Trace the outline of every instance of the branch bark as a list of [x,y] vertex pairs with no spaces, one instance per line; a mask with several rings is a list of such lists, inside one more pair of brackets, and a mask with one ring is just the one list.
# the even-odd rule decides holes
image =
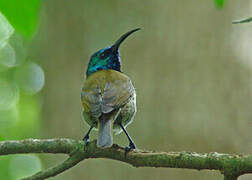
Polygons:
[[96,147],[96,140],[90,142],[88,146],[85,146],[83,141],[60,138],[62,139],[48,139],[46,140],[30,139],[18,141],[4,141],[0,142],[0,155],[5,155],[25,153],[61,153],[70,155],[68,159],[54,167],[39,172],[22,180],[36,180],[49,178],[61,173],[74,166],[85,159],[92,158],[106,158],[121,161],[130,164],[135,167],[155,167],[178,168],[183,168],[201,170],[205,169],[212,170],[219,170],[224,176],[224,180],[235,180],[241,175],[249,173],[252,173],[252,155],[240,155],[222,154],[214,152],[212,153],[179,152],[159,152],[138,150],[129,152],[126,155],[124,148],[121,147],[115,144],[110,148],[102,149]]

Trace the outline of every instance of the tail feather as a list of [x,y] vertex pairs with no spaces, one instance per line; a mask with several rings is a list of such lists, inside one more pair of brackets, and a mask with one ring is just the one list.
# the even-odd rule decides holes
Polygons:
[[114,120],[116,119],[121,110],[122,109],[117,109],[119,110],[115,110],[107,114],[103,114],[99,119],[98,126],[98,133],[99,133],[97,142],[97,146],[101,148],[106,148],[111,147],[113,143],[113,139],[112,134]]
[[97,146],[101,148],[104,148],[111,147],[113,143],[112,132],[113,120],[109,119],[111,120],[100,120],[99,125],[99,133],[97,142]]

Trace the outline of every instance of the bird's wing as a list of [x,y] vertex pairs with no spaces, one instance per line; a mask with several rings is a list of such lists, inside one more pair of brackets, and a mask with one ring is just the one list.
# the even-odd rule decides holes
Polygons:
[[132,83],[128,77],[124,75],[119,76],[117,73],[115,79],[114,77],[110,75],[109,78],[106,76],[102,78],[98,76],[91,76],[86,82],[82,90],[82,102],[84,110],[88,113],[91,113],[91,116],[96,117],[109,113],[116,109],[118,109],[123,106],[133,98],[135,91],[134,87],[133,87]]
[[127,81],[123,81],[119,80],[112,82],[107,82],[105,85],[104,89],[104,93],[102,97],[102,112],[104,113],[108,113],[114,110],[114,109],[118,109],[125,105],[125,104],[129,102],[130,99],[134,96],[135,90],[130,80],[128,79]]
[[81,95],[82,103],[83,108],[85,113],[91,114],[91,116],[96,117],[98,118],[101,114],[101,105],[102,101],[101,96],[100,89],[99,87],[95,88],[89,88],[84,86],[82,89]]

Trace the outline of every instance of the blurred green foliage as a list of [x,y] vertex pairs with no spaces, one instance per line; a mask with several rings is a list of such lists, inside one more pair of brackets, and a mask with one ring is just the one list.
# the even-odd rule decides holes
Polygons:
[[30,37],[35,31],[37,26],[39,12],[40,4],[40,0],[1,0],[0,3],[0,11],[3,13],[10,23],[15,29],[15,30],[26,38]]
[[[15,0],[1,0],[0,3],[0,140],[21,139],[35,137],[39,137],[40,131],[40,124],[41,110],[40,96],[36,95],[42,88],[44,84],[44,74],[43,69],[30,58],[28,59],[27,43],[24,43],[24,39],[30,38],[36,29],[39,11],[39,1],[35,0],[27,0],[23,1]],[[0,179],[9,180],[15,180],[33,173],[41,169],[41,163],[39,158],[35,155],[13,155],[15,156],[0,157]]]
[[226,0],[214,0],[214,2],[217,8],[222,8],[223,7]]

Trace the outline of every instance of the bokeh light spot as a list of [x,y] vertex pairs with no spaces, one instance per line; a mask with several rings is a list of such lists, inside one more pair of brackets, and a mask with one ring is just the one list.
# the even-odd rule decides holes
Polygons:
[[20,179],[26,177],[35,173],[41,170],[41,162],[39,158],[37,156],[33,155],[17,155],[13,157],[12,157],[10,161],[9,168],[9,170],[13,179]]
[[16,61],[15,52],[13,48],[7,43],[6,42],[5,46],[0,49],[0,64],[6,67],[12,67],[14,66]]
[[19,97],[19,93],[18,88],[17,86],[5,80],[1,79],[0,80],[0,110],[7,110],[14,106],[17,102]]
[[5,46],[7,40],[14,31],[14,29],[10,24],[6,18],[1,14],[1,11],[0,14],[0,48],[4,46]]
[[44,74],[43,70],[40,66],[36,64],[31,62],[27,62],[27,63],[17,69],[15,73],[15,79],[21,89],[25,91],[26,93],[30,94],[34,94],[41,90],[44,84]]
[[18,34],[17,33],[13,33],[9,38],[8,41],[9,45],[14,49],[16,58],[15,61],[15,66],[20,65],[25,61],[27,54],[27,50],[24,44],[23,38]]

